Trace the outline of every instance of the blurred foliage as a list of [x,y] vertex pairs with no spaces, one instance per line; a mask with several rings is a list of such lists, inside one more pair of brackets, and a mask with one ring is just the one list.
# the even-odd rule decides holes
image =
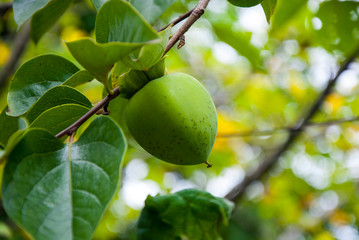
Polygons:
[[[186,33],[186,44],[181,50],[173,49],[167,54],[166,63],[168,73],[185,72],[201,80],[212,96],[216,104],[219,121],[218,137],[209,160],[214,165],[210,170],[203,166],[175,166],[154,158],[144,151],[129,137],[130,147],[125,156],[121,185],[96,231],[93,239],[136,239],[135,226],[147,195],[171,193],[187,188],[195,188],[207,191],[215,196],[223,197],[234,185],[243,179],[245,172],[255,169],[267,155],[286,139],[286,132],[279,130],[265,136],[222,137],[226,134],[276,129],[291,126],[304,114],[328,80],[338,68],[340,62],[359,46],[359,5],[358,1],[316,0],[278,0],[276,10],[269,25],[260,5],[250,8],[237,8],[223,0],[211,0],[205,15]],[[228,228],[222,231],[226,240],[277,239],[285,240],[294,239],[322,240],[339,239],[359,239],[359,196],[358,192],[359,172],[359,126],[356,121],[337,125],[308,127],[294,145],[279,161],[274,170],[267,174],[263,181],[254,182],[248,188],[245,195],[234,212]],[[94,35],[96,11],[90,0],[74,2],[54,26],[35,44],[31,42],[18,64],[44,53],[53,53],[63,56],[77,64],[66,48],[64,42]],[[328,97],[313,121],[322,122],[334,119],[346,119],[359,116],[359,65],[358,60],[342,75],[333,93]],[[0,24],[0,69],[9,57],[17,27],[12,10],[1,13]],[[196,5],[196,0],[177,0],[154,24],[155,29],[159,29]],[[6,216],[5,212],[1,210],[0,239],[26,239],[24,235]],[[102,99],[102,90],[96,81],[76,87],[94,103]],[[120,114],[127,101],[119,99],[117,103],[111,103],[109,107],[114,119],[120,123],[129,136]],[[6,109],[6,89],[0,89],[0,109]],[[175,26],[172,32],[179,28]]]

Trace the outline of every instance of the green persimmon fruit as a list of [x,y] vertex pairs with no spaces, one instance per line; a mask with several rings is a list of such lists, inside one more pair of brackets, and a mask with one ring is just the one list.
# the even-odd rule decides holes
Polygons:
[[194,78],[186,74],[179,73],[164,76],[151,81],[136,93],[129,101],[125,111],[126,122],[131,133],[137,142],[147,151],[156,157],[164,161],[175,164],[184,165],[192,165],[206,162],[215,140],[217,129],[217,116],[214,104],[209,94],[203,86]]

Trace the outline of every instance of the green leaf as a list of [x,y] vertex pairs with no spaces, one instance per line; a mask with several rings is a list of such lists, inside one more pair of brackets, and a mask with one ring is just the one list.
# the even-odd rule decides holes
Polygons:
[[277,1],[278,0],[263,0],[261,3],[261,4],[266,16],[267,22],[270,23],[270,19],[271,17],[274,13],[276,7]]
[[121,60],[114,65],[111,76],[111,80],[114,80],[113,82],[117,87],[118,85],[118,81],[116,81],[113,79],[117,79],[122,75],[130,71],[131,69],[128,65],[124,64]]
[[13,221],[26,230],[33,239],[41,240],[74,239],[90,239],[105,209],[115,192],[119,180],[120,166],[126,147],[126,143],[120,128],[109,117],[97,117],[80,137],[78,141],[70,145],[64,144],[45,130],[39,129],[29,129],[20,141],[9,155],[4,173],[2,189],[2,196],[4,208]]
[[317,16],[321,22],[321,28],[314,32],[318,43],[329,51],[339,50],[348,55],[352,53],[358,47],[359,35],[359,15],[358,11],[359,7],[359,2],[355,1],[346,1],[342,2],[334,1],[328,2],[323,2],[320,6]]
[[105,0],[92,0],[92,2],[94,6],[96,9],[97,10],[99,10],[102,5],[107,1]]
[[139,90],[144,86],[150,81],[161,77],[165,75],[165,61],[163,57],[161,60],[147,71],[143,71],[132,69],[127,69],[125,65],[121,62],[116,63],[111,75],[111,83],[114,88],[118,86],[122,97],[129,99]]
[[135,8],[128,3],[122,0],[109,0],[104,3],[98,12],[96,19],[95,29],[97,42],[101,43],[116,42],[139,43],[145,43],[157,39],[158,35],[154,29],[150,26]]
[[137,232],[138,240],[163,240],[187,239],[196,240],[216,240],[221,239],[217,229],[227,224],[233,208],[233,204],[224,199],[215,197],[208,193],[203,191],[192,189],[187,189],[171,195],[159,196],[154,197],[148,196],[145,202],[145,206],[139,219]]
[[31,29],[31,37],[34,42],[37,43],[46,31],[48,31],[62,15],[70,5],[72,2],[72,0],[51,0],[48,4],[34,14],[31,20],[31,25],[30,23]]
[[83,67],[100,81],[104,83],[107,79],[108,72],[109,72],[115,63],[126,56],[131,52],[143,44],[137,43],[123,43],[115,42],[103,44],[95,43],[92,39],[88,38],[82,39],[66,43],[69,50],[73,56]]
[[130,55],[122,60],[125,64],[134,69],[147,71],[148,70],[158,62],[162,57],[167,44],[169,39],[170,33],[171,28],[167,28],[166,30],[161,32],[160,35],[160,41],[156,43],[151,44],[147,44],[143,46],[139,49],[130,54]]
[[31,123],[42,113],[47,110],[56,106],[66,104],[77,104],[83,106],[87,108],[91,108],[92,106],[91,102],[89,101],[87,97],[77,90],[71,87],[61,85],[50,89],[31,107],[25,116],[27,120]]
[[4,149],[0,148],[0,161],[1,163],[3,158],[4,158],[6,151]]
[[273,15],[272,20],[272,27],[271,32],[279,31],[280,33],[280,29],[288,24],[292,18],[295,19],[295,18],[300,11],[307,5],[307,0],[293,0],[289,1],[278,1],[277,5],[276,6],[276,13]]
[[24,114],[48,89],[61,84],[79,70],[73,63],[62,57],[50,54],[47,54],[33,58],[22,65],[15,74],[9,88],[8,98],[7,98],[10,111],[8,115],[17,116]]
[[112,76],[112,80],[111,78],[112,83],[116,83],[117,86],[119,86],[119,90],[123,97],[129,98],[133,96],[133,95],[150,81],[146,75],[144,71],[140,71],[131,69],[130,71],[119,76],[113,75]]
[[89,111],[89,108],[76,104],[65,104],[63,105],[56,106],[45,111],[40,115],[30,124],[30,128],[40,128],[45,129],[55,135],[72,124]]
[[177,0],[145,0],[147,1],[139,0],[130,0],[129,2],[140,12],[149,23],[153,24],[163,13],[168,8]]
[[147,77],[151,80],[153,80],[161,77],[165,75],[166,71],[165,64],[165,57],[164,57],[159,61],[147,71],[145,72]]
[[118,123],[125,135],[127,140],[129,141],[133,140],[131,143],[131,146],[134,141],[134,140],[133,139],[129,139],[130,137],[130,133],[127,126],[125,119],[125,109],[128,102],[128,99],[127,99],[120,96],[110,101],[108,108],[110,112],[110,114],[109,116],[117,123]]
[[251,7],[257,5],[263,1],[264,0],[228,0],[230,3],[236,6],[243,7]]
[[257,70],[264,71],[263,60],[260,54],[260,50],[254,46],[250,43],[251,37],[250,35],[246,34],[242,31],[233,29],[231,25],[223,22],[213,22],[212,25],[214,31],[218,38],[232,47],[241,55],[247,58],[251,64],[253,68]]
[[7,107],[1,112],[0,117],[0,145],[4,146],[5,148],[8,142],[8,141],[12,134],[19,130],[23,129],[27,127],[27,121],[20,117],[13,117],[6,114],[7,110]]
[[18,130],[12,134],[8,140],[7,144],[4,150],[1,152],[0,157],[0,163],[2,163],[5,161],[6,161],[8,155],[13,149],[16,145],[22,138],[23,134],[26,132],[26,128]]
[[80,70],[77,72],[71,77],[64,82],[63,85],[68,85],[66,86],[74,87],[88,82],[94,79],[94,76],[87,71],[85,70]]
[[51,0],[15,0],[13,1],[14,19],[18,26],[20,26],[26,21],[36,12],[40,9],[44,7]]

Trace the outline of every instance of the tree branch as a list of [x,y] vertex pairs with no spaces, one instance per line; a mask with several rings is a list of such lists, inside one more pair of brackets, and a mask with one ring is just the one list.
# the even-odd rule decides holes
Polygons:
[[[266,136],[271,135],[278,131],[299,131],[293,127],[281,127],[283,128],[278,128],[260,131],[252,131],[236,132],[225,134],[221,134],[217,135],[217,138],[224,138],[241,137],[262,136]],[[342,119],[333,120],[322,122],[309,122],[305,125],[302,127],[305,128],[316,126],[324,126],[337,125],[349,122],[359,121],[359,117],[352,117],[354,118]]]
[[184,14],[179,16],[179,17],[164,27],[157,31],[160,32],[164,30],[170,26],[174,26],[183,20],[190,16],[193,10],[193,9]]
[[113,99],[120,95],[119,88],[117,87],[112,91],[115,92],[111,95],[109,94],[102,100],[97,104],[89,111],[74,123],[56,135],[57,138],[60,138],[66,135],[71,135],[86,121],[92,116],[97,113],[100,109],[108,105],[108,103]]
[[229,200],[236,202],[243,194],[245,190],[253,181],[257,180],[262,177],[265,173],[271,169],[278,160],[281,155],[292,145],[306,125],[308,124],[310,120],[316,113],[328,94],[331,92],[334,85],[340,76],[348,67],[355,59],[359,54],[359,49],[357,49],[352,56],[347,59],[342,65],[338,71],[335,77],[329,80],[326,87],[313,104],[305,116],[301,119],[298,122],[291,132],[289,132],[289,137],[281,147],[272,155],[265,159],[261,165],[253,172],[245,177],[243,181],[236,185],[225,197]]
[[9,59],[7,61],[3,66],[0,73],[0,89],[5,86],[6,83],[8,78],[14,73],[15,67],[19,59],[22,55],[24,51],[25,50],[30,37],[30,27],[28,23],[27,22],[20,30],[16,35]]
[[199,0],[198,4],[196,6],[191,12],[188,18],[175,34],[172,36],[167,45],[163,55],[165,55],[176,43],[183,34],[188,31],[188,30],[203,14],[210,0]]

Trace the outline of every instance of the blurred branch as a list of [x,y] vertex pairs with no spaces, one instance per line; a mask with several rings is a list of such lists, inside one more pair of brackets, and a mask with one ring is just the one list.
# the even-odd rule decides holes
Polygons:
[[[172,36],[167,45],[163,55],[164,55],[173,47],[183,34],[187,32],[190,27],[203,15],[206,8],[210,0],[199,0],[198,4],[195,7],[190,13],[187,19],[174,35]],[[187,17],[186,16],[187,13],[183,15],[181,16],[185,16],[183,19]]]
[[164,30],[170,26],[174,26],[183,20],[189,17],[191,14],[193,10],[193,9],[184,14],[179,16],[179,17],[164,27],[157,31],[160,32]]
[[17,63],[19,59],[22,55],[26,47],[30,37],[30,26],[27,22],[20,30],[16,35],[14,41],[9,59],[7,61],[2,67],[0,73],[0,89],[6,85],[7,80],[14,72]]
[[291,146],[308,123],[318,110],[328,94],[331,92],[333,87],[337,81],[339,77],[358,56],[359,54],[359,49],[356,49],[353,55],[346,59],[346,60],[341,66],[337,73],[333,78],[329,80],[326,87],[316,100],[312,105],[304,117],[298,121],[296,125],[291,132],[289,130],[289,136],[282,146],[279,147],[275,153],[264,160],[255,171],[245,177],[243,181],[236,185],[225,197],[229,200],[237,202],[243,194],[248,186],[253,182],[261,178],[265,173],[271,169],[278,160],[281,155]]
[[12,3],[11,2],[9,3],[4,3],[0,4],[0,14],[4,13],[5,12],[11,8],[12,8]]
[[[272,135],[278,131],[287,131],[294,132],[292,131],[297,131],[299,130],[293,127],[283,127],[281,128],[277,128],[268,130],[258,131],[257,131],[235,132],[226,134],[221,134],[217,135],[217,138],[223,138],[242,137],[263,136],[265,136]],[[337,125],[349,122],[359,121],[359,117],[352,117],[354,118],[342,119],[333,120],[322,122],[309,122],[305,125],[302,127],[305,128],[316,126],[326,126]]]

